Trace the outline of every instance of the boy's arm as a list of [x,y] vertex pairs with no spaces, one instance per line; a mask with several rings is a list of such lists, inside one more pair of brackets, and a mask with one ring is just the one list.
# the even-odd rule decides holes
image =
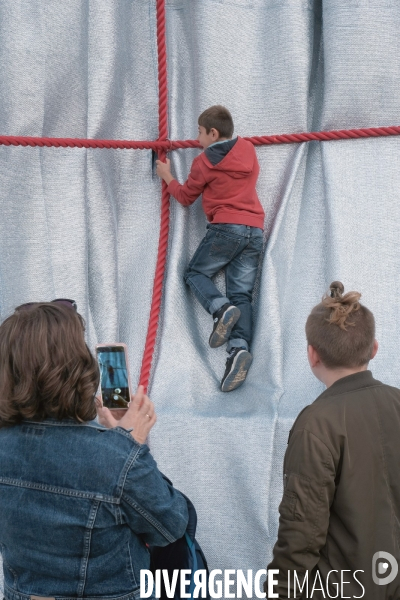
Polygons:
[[[279,593],[279,598],[301,598],[302,594],[299,588],[303,583],[306,572],[311,579],[311,570],[319,563],[320,551],[325,544],[329,525],[330,508],[335,493],[335,466],[331,452],[321,440],[308,430],[302,429],[293,432],[290,437],[284,463],[284,493],[279,509],[280,514],[278,536],[273,552],[273,559],[267,570],[278,569],[280,574],[270,574],[278,583],[272,590]],[[295,571],[297,576],[296,593],[294,594],[294,575]],[[266,581],[265,590],[268,596]]]
[[182,186],[172,175],[170,169],[170,160],[166,158],[166,164],[159,160],[156,160],[157,167],[156,171],[157,175],[163,179],[167,183],[169,193],[173,196],[183,205],[187,206],[193,203],[203,191],[206,186],[206,182],[199,167],[197,165],[197,159],[194,160],[187,180]]
[[168,186],[172,180],[173,182],[174,178],[171,173],[170,168],[170,159],[166,158],[166,163],[164,163],[160,160],[156,160],[156,174],[165,181]]

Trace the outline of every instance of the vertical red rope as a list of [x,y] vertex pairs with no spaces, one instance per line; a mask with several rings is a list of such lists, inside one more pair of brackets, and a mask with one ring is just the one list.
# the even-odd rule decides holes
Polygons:
[[167,74],[166,41],[166,28],[165,5],[165,0],[157,0],[156,4],[157,22],[157,38],[158,60],[158,72],[159,94],[159,139],[164,140],[168,137],[168,97]]
[[[167,185],[162,181],[161,211],[159,244],[151,307],[147,334],[139,381],[147,391],[157,333],[162,294],[163,283],[167,257],[169,226],[169,200],[170,196],[167,190]],[[168,97],[167,74],[166,35],[165,0],[157,0],[156,6],[157,24],[158,75],[159,91],[159,135],[158,140],[166,141],[168,134]],[[166,153],[165,148],[158,151],[158,158],[165,163]]]

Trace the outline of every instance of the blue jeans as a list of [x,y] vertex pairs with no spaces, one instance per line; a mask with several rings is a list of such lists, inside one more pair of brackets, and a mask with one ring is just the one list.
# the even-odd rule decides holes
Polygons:
[[[227,351],[235,347],[244,347],[248,349],[251,342],[253,325],[252,320],[252,294],[257,273],[259,261],[263,246],[263,234],[262,229],[245,225],[229,224],[207,224],[208,230],[192,258],[184,276],[185,281],[190,287],[201,304],[211,315],[228,302],[238,307],[241,312],[241,316],[232,330],[228,344]],[[217,274],[221,269],[225,269],[226,296],[221,295],[211,278]]]

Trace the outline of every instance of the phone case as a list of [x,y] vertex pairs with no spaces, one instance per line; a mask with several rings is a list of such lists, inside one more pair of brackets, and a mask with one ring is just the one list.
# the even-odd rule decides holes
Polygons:
[[[99,362],[98,351],[99,349],[110,348],[120,348],[124,351],[125,359],[126,374],[129,402],[131,397],[132,392],[130,376],[128,364],[128,358],[127,345],[124,343],[117,343],[107,343],[97,344],[95,347],[96,353],[96,357],[98,361],[101,372],[100,393],[101,402],[111,410],[123,410],[127,408],[129,404],[123,406],[121,402],[125,402],[124,398],[116,391],[114,395],[119,398],[112,401],[121,405],[117,406],[111,406],[104,403],[103,393],[103,389],[107,389],[102,384],[103,375],[102,368],[103,365]],[[116,371],[111,364],[107,369],[108,373],[107,374],[108,380],[111,380],[111,372]],[[117,380],[115,389],[117,390],[119,386]]]

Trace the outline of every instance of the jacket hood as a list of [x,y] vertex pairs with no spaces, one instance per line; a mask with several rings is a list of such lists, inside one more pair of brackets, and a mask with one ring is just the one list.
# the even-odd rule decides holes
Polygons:
[[246,177],[253,171],[254,167],[255,157],[254,153],[249,152],[249,142],[238,136],[237,141],[221,161],[214,165],[211,164],[207,157],[205,151],[203,154],[204,160],[208,162],[213,170],[223,171],[227,173],[232,177],[237,179]]

